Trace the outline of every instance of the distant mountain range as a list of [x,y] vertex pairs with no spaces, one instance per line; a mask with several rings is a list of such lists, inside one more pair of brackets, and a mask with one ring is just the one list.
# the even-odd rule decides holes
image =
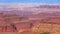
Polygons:
[[[46,16],[46,15],[59,15],[60,14],[60,5],[44,5],[44,4],[43,5],[40,5],[40,4],[32,4],[32,3],[29,4],[28,2],[27,4],[17,4],[18,6],[16,6],[16,4],[12,5],[12,4],[7,4],[7,5],[2,4],[4,6],[3,9],[0,8],[0,11],[1,13],[8,14],[10,13],[12,14],[13,13],[13,14],[22,15],[22,16],[28,16],[28,17],[35,16],[35,17],[38,17],[39,15]],[[24,8],[22,10],[18,8]],[[2,6],[0,5],[0,6]],[[15,7],[16,6],[16,8]],[[14,5],[15,5],[15,6]],[[6,7],[5,6],[6,6]],[[22,6],[22,7],[21,7]],[[37,16],[38,15],[38,16]]]

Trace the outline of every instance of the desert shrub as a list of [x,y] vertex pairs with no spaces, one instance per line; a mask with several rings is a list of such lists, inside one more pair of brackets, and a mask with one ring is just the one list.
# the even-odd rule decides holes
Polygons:
[[48,32],[43,32],[43,34],[48,34]]

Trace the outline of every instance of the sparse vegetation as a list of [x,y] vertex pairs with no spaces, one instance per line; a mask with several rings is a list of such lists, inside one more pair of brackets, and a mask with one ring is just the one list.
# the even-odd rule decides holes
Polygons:
[[47,32],[43,32],[43,34],[50,34]]

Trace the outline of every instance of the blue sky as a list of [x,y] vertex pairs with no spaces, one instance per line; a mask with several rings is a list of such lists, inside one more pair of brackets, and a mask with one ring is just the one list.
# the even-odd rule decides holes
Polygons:
[[54,4],[60,4],[60,0],[0,0],[0,2],[5,3],[43,3]]

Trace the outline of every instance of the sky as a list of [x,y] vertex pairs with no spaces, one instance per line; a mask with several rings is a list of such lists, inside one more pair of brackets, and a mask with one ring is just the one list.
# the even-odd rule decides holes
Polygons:
[[54,4],[60,4],[60,0],[0,0],[0,3],[43,3]]

